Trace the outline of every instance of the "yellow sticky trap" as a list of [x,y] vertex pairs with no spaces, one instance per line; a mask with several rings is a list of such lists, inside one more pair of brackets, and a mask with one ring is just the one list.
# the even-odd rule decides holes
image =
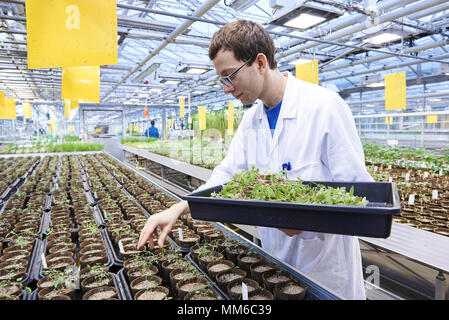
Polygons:
[[402,71],[394,74],[390,74],[385,76],[385,110],[406,109],[406,72]]
[[26,17],[28,56],[28,69],[79,66],[109,65],[118,63],[117,30],[117,11],[116,0],[104,0],[100,1],[84,0],[26,0]]
[[25,119],[31,119],[32,117],[32,113],[31,106],[29,102],[23,102],[22,105],[24,111],[24,115]]
[[438,121],[438,116],[436,115],[427,115],[426,117],[427,123],[437,123]]
[[69,100],[65,100],[64,105],[64,114],[66,119],[69,119],[70,115],[71,108],[70,103],[70,101]]
[[5,103],[5,101],[4,92],[0,91],[0,108],[3,108]]
[[95,132],[99,133],[103,130],[101,128],[95,128]]
[[4,98],[4,103],[1,107],[0,105],[0,119],[16,119],[16,107],[14,98]]
[[198,110],[199,126],[199,130],[201,130],[201,131],[206,129],[206,114],[205,107],[203,106],[198,106]]
[[228,135],[233,135],[234,121],[234,105],[233,103],[229,103],[228,106],[228,129],[227,131]]
[[185,115],[184,116],[185,102],[185,97],[181,97],[180,99],[179,97],[180,111],[180,116],[182,119]]
[[62,81],[61,98],[68,100],[82,100],[88,102],[100,103],[100,66],[88,66],[86,67],[67,67],[62,69]]
[[78,109],[79,107],[79,101],[75,100],[72,100],[71,103],[71,107],[72,111],[74,109]]
[[71,125],[69,126],[69,130],[72,134],[75,130],[75,129],[73,125]]
[[319,60],[315,59],[314,60],[309,62],[297,65],[295,65],[296,77],[296,78],[315,84],[319,85],[318,72],[318,61]]
[[393,117],[385,117],[385,124],[391,124],[389,125],[393,124]]
[[54,132],[55,126],[55,122],[52,118],[52,120],[50,120],[50,132]]

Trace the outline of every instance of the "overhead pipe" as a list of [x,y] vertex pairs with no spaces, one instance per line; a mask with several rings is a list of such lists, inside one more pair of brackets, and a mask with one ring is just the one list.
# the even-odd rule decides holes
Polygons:
[[[136,66],[111,89],[101,98],[104,99],[110,94],[133,74],[136,72],[144,65],[155,56],[164,48],[175,39],[179,35],[183,33],[188,27],[192,25],[194,21],[190,20],[187,20],[182,23],[169,35],[167,39],[162,42],[152,53],[145,58]],[[221,0],[210,0],[200,6],[192,15],[192,16],[196,17],[201,16],[210,9],[217,4]]]

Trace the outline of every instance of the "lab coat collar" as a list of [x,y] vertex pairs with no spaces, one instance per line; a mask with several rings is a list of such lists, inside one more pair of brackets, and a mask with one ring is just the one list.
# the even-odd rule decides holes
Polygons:
[[[294,91],[297,90],[297,79],[289,72],[287,72],[288,78],[286,88],[284,94],[282,103],[281,108],[278,119],[278,123],[280,122],[279,120],[285,118],[295,118],[298,110],[297,99],[298,93]],[[263,102],[259,101],[258,105],[255,107],[257,108],[256,113],[256,117],[260,120],[266,117]]]

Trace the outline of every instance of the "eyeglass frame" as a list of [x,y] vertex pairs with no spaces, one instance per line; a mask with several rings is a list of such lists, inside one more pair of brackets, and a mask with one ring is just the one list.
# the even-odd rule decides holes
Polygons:
[[[248,60],[241,66],[235,70],[230,74],[226,76],[222,77],[219,78],[219,81],[223,88],[223,86],[224,86],[228,88],[233,86],[233,84],[231,78],[232,77],[236,75],[239,71],[251,61],[255,58],[251,58]],[[230,84],[225,83],[227,80],[229,83]]]

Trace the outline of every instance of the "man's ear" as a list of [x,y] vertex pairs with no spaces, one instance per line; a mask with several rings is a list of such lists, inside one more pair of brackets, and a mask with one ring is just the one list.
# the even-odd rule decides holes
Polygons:
[[268,62],[266,57],[265,54],[261,53],[259,53],[256,57],[255,62],[257,66],[258,71],[262,73],[266,73],[265,72],[268,67]]

